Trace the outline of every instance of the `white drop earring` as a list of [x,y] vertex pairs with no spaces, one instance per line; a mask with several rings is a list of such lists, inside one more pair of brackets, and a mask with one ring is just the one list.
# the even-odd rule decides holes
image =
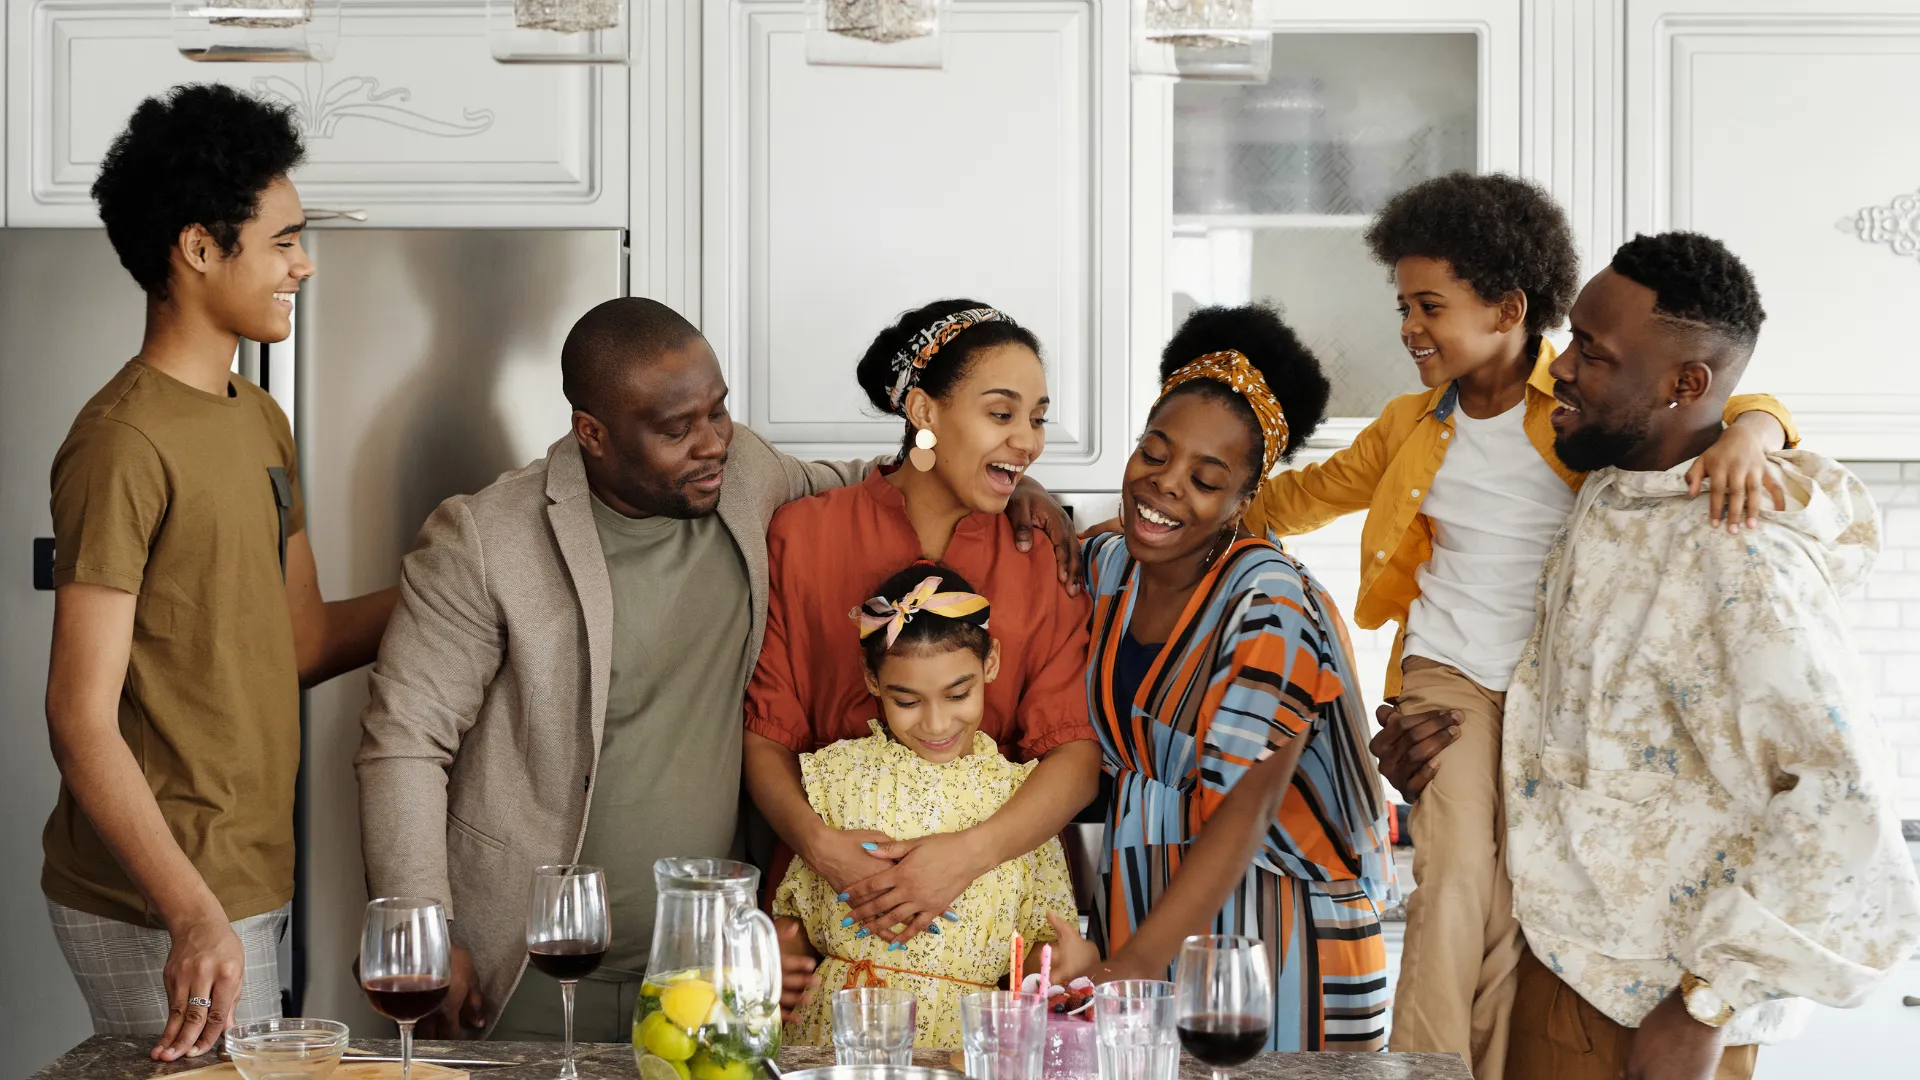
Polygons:
[[911,463],[916,469],[922,472],[930,471],[935,463],[934,450],[937,444],[937,438],[929,428],[921,428],[916,431],[914,438],[914,448],[910,451],[908,456]]
[[1670,400],[1668,407],[1670,409],[1676,408],[1678,404],[1677,400]]

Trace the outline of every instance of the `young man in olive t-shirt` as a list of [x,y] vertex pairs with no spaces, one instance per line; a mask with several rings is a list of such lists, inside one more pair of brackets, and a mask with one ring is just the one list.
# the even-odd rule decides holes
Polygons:
[[142,103],[109,151],[92,192],[119,258],[147,295],[146,333],[139,352],[83,407],[52,465],[56,598],[47,705],[51,744],[64,781],[44,834],[43,888],[57,936],[100,1033],[159,1035],[152,1056],[163,1061],[211,1049],[226,1026],[280,1014],[276,956],[294,892],[293,797],[299,750],[299,688],[372,661],[396,591],[329,604],[319,594],[289,423],[271,397],[229,371],[239,338],[275,343],[291,333],[292,296],[315,269],[299,246],[305,215],[287,174],[303,151],[287,113],[222,86],[187,86]]

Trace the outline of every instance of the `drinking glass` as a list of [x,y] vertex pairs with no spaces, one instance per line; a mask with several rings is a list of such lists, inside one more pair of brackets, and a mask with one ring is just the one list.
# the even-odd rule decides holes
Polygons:
[[1212,1068],[1214,1080],[1229,1080],[1229,1068],[1246,1063],[1262,1050],[1268,1038],[1272,1012],[1271,982],[1263,942],[1244,936],[1194,936],[1184,940],[1177,966],[1176,1019],[1180,1042],[1189,1053]]
[[915,995],[909,990],[874,987],[862,987],[837,991],[832,998],[832,1036],[838,1065],[882,1065],[909,1066],[914,1041],[917,1009]]
[[1175,1032],[1175,984],[1166,981],[1146,980],[1124,980],[1098,985],[1092,998],[1100,1080],[1173,1080],[1178,1071],[1179,1044]]
[[534,871],[527,925],[527,942],[530,964],[561,983],[565,1058],[557,1080],[578,1080],[573,1045],[574,992],[578,980],[598,968],[611,945],[606,883],[603,871],[599,867],[570,864],[540,866]]
[[1046,1000],[1042,995],[1000,991],[986,991],[962,997],[962,1029],[966,1075],[974,1080],[1040,1080],[1046,1015]]
[[449,930],[443,907],[436,901],[419,897],[376,898],[367,905],[359,961],[362,984],[374,1009],[397,1023],[401,1038],[402,1080],[410,1080],[413,1029],[416,1021],[436,1010],[447,996],[450,980]]

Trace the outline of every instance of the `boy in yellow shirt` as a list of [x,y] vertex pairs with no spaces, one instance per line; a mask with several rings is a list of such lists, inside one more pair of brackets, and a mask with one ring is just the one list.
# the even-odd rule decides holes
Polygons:
[[[1284,536],[1311,531],[1364,508],[1362,575],[1354,616],[1360,626],[1401,625],[1385,686],[1404,714],[1452,710],[1460,733],[1412,810],[1415,874],[1390,1040],[1394,1051],[1460,1053],[1480,1080],[1500,1080],[1517,966],[1524,945],[1511,908],[1499,777],[1503,699],[1512,671],[1533,626],[1539,568],[1585,477],[1560,461],[1553,450],[1553,381],[1547,369],[1557,353],[1542,335],[1563,322],[1579,285],[1579,262],[1566,216],[1543,190],[1510,176],[1456,173],[1412,187],[1385,205],[1365,235],[1374,257],[1394,271],[1404,342],[1428,390],[1400,396],[1352,442],[1325,461],[1280,473],[1264,482],[1247,517],[1248,527]],[[1764,394],[1731,399],[1724,435],[1689,471],[1694,488],[1708,487],[1711,520],[1753,526],[1768,479],[1765,454],[1795,440],[1789,413]]]

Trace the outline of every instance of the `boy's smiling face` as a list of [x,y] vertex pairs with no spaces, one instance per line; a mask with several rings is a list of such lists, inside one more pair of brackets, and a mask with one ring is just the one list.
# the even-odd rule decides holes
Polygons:
[[1480,296],[1470,284],[1456,277],[1448,260],[1421,256],[1399,258],[1395,266],[1397,304],[1402,317],[1401,338],[1419,372],[1423,386],[1440,387],[1506,356],[1511,334],[1525,334],[1525,295],[1517,291],[1494,303]]

